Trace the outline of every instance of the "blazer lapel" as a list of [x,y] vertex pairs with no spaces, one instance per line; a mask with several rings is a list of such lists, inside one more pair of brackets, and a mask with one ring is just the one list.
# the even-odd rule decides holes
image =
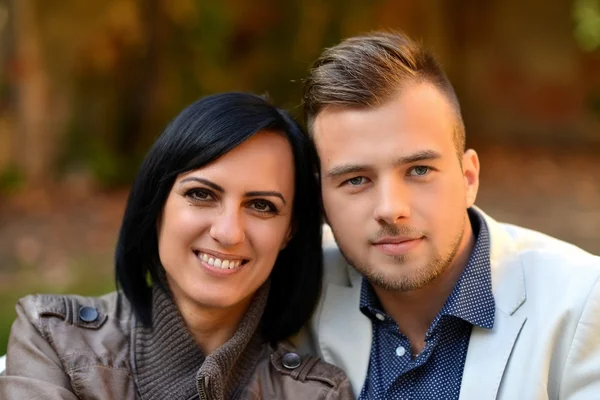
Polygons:
[[464,368],[460,395],[460,399],[475,400],[496,399],[497,394],[504,371],[514,345],[526,320],[526,316],[510,316],[501,312],[496,314],[494,328],[490,330],[474,327],[471,336]]
[[460,396],[461,399],[496,399],[504,371],[519,334],[527,319],[526,310],[520,307],[526,302],[524,274],[520,258],[511,237],[507,233],[498,223],[479,210],[483,214],[490,232],[491,248],[491,260],[492,288],[496,305],[494,327],[490,330],[474,327],[471,335],[463,373]]
[[327,286],[321,314],[318,323],[318,346],[323,359],[338,366],[344,370],[350,379],[355,396],[359,395],[367,375],[372,339],[372,325],[370,320],[359,311],[360,298],[360,275],[350,268],[352,286],[344,286],[333,284]]

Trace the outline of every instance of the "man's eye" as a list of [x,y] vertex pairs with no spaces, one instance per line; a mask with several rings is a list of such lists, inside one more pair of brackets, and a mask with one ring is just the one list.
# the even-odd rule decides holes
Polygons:
[[347,183],[348,184],[352,186],[357,186],[362,184],[365,183],[365,178],[363,177],[355,177],[346,181]]
[[412,168],[410,172],[410,175],[415,176],[423,176],[427,175],[430,171],[430,168],[425,166],[416,166]]

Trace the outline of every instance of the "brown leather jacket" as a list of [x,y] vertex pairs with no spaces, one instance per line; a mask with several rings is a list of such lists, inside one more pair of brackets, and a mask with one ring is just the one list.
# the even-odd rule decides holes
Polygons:
[[114,292],[99,298],[53,295],[34,295],[23,298],[17,305],[17,319],[12,328],[8,349],[6,371],[0,378],[0,399],[226,399],[354,399],[347,377],[341,370],[312,356],[299,357],[288,344],[282,343],[274,348],[258,339],[255,333],[257,323],[243,320],[232,340],[207,357],[202,356],[190,336],[182,333],[181,320],[172,301],[160,304],[165,321],[161,322],[161,315],[152,315],[161,324],[148,329],[138,326],[130,305],[123,295]]

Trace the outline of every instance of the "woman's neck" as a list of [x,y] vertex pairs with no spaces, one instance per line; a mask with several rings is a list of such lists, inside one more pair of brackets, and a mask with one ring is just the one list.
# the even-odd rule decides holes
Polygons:
[[188,297],[181,294],[172,289],[174,301],[182,317],[187,328],[204,355],[207,356],[232,338],[251,303],[252,296],[242,302],[231,307],[224,308],[203,306]]

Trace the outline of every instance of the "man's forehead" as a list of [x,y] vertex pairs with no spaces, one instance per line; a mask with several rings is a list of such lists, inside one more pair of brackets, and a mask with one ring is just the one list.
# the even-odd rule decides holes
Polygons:
[[377,106],[366,106],[362,105],[350,106],[333,104],[323,107],[314,118],[311,125],[311,132],[316,142],[324,134],[331,135],[354,128],[362,129],[366,125],[375,129],[382,129],[394,131],[395,126],[400,125],[408,126],[415,125],[420,129],[436,130],[440,129],[452,133],[456,124],[456,116],[453,108],[445,95],[433,85],[427,82],[411,84],[399,90],[396,95]]
[[375,118],[361,121],[351,117],[346,119],[347,113],[339,114],[335,112],[329,112],[315,122],[315,144],[320,157],[322,167],[344,164],[358,164],[391,163],[396,159],[410,156],[416,153],[427,151],[435,152],[443,156],[450,155],[454,156],[456,152],[454,141],[453,127],[449,121],[432,118],[428,120],[419,119],[415,120],[384,116],[380,119]]

